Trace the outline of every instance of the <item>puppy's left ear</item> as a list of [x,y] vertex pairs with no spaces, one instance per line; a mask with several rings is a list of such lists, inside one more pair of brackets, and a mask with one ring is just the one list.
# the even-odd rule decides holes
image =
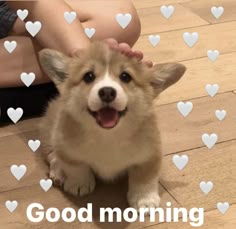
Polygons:
[[70,58],[63,54],[55,50],[48,49],[44,49],[39,52],[39,59],[41,66],[44,71],[55,84],[59,90],[60,91],[61,86],[63,82],[67,79],[68,75],[68,67]]
[[163,91],[167,88],[175,83],[181,78],[184,73],[186,69],[187,68],[183,65],[178,63],[169,63],[167,64],[160,64],[154,65],[152,70],[153,72],[153,76],[151,80],[151,84],[153,87],[157,95]]

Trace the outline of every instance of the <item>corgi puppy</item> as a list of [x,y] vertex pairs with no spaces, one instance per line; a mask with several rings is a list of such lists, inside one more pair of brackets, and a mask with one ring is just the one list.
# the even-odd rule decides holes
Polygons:
[[141,207],[158,207],[160,202],[158,191],[158,180],[162,156],[160,139],[154,107],[154,99],[164,90],[179,80],[185,71],[185,66],[176,63],[158,64],[150,68],[140,61],[134,58],[130,58],[110,48],[104,42],[94,42],[88,49],[82,50],[79,56],[71,58],[57,51],[46,49],[39,52],[39,59],[42,67],[58,88],[60,95],[50,103],[41,125],[42,141],[46,148],[47,158],[50,165],[50,178],[63,187],[65,191],[75,196],[88,194],[94,190],[95,186],[94,174],[106,180],[111,180],[124,172],[128,172],[129,184],[127,198],[130,206],[137,209]]

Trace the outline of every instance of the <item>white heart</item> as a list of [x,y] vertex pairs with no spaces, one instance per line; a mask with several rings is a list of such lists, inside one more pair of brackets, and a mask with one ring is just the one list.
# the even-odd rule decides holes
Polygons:
[[216,110],[215,113],[216,117],[221,121],[226,117],[227,112],[224,110]]
[[18,205],[18,202],[14,200],[15,201],[11,201],[9,200],[5,202],[5,205],[7,209],[11,212],[14,212]]
[[7,111],[8,117],[15,123],[17,123],[22,116],[23,114],[23,109],[21,108],[13,109],[15,108],[8,108]]
[[224,11],[224,8],[222,6],[218,7],[213,6],[211,9],[211,12],[214,17],[218,19],[219,18],[221,17]]
[[210,135],[205,133],[205,134],[202,135],[202,140],[204,144],[209,148],[207,149],[210,149],[214,146],[218,139],[218,138],[217,134],[214,133]]
[[12,42],[6,41],[5,40],[4,45],[5,49],[10,53],[12,53],[15,49],[17,46],[17,42],[15,41],[10,41]]
[[202,191],[203,192],[206,194],[207,194],[211,191],[213,187],[213,183],[210,181],[207,182],[203,181],[201,182],[200,183],[200,188]]
[[32,35],[30,36],[34,36],[33,37],[37,35],[37,34],[40,30],[42,26],[41,22],[37,21],[33,23],[30,21],[29,21],[25,23],[26,30]]
[[64,13],[64,17],[68,24],[71,24],[75,19],[77,15],[76,12],[72,11],[73,12],[66,12]]
[[223,202],[218,202],[217,205],[217,209],[223,214],[227,213],[226,212],[229,208],[229,203],[227,202],[221,203]]
[[53,183],[51,179],[46,179],[48,180],[42,179],[40,181],[40,185],[42,189],[46,192],[52,187],[52,183]]
[[19,180],[24,176],[27,170],[27,167],[24,165],[16,166],[18,165],[12,165],[10,169],[11,171],[11,172],[16,179]]
[[23,72],[20,77],[22,82],[28,87],[32,84],[35,79],[35,74],[31,72],[32,73],[26,74],[28,73]]
[[116,15],[116,20],[120,26],[124,29],[128,26],[132,19],[132,15],[128,13],[126,14],[122,14],[120,13]]
[[32,140],[29,140],[28,143],[28,145],[33,152],[34,152],[39,148],[41,143],[40,140],[34,140],[36,141]]
[[165,6],[161,6],[160,9],[161,12],[163,16],[167,19],[169,19],[172,15],[174,12],[174,6],[171,5],[167,6],[163,5]]
[[86,34],[88,38],[92,38],[94,35],[96,31],[94,28],[85,28],[85,34]]
[[186,155],[178,156],[180,155],[174,155],[172,159],[173,162],[178,169],[181,170],[186,166],[189,160],[188,156]]
[[183,35],[183,38],[185,42],[188,46],[192,48],[197,42],[199,38],[199,34],[196,32],[194,32],[190,34],[189,32],[185,32]]
[[149,35],[148,40],[149,38],[149,41],[152,45],[153,47],[157,46],[158,43],[159,45],[160,40],[160,36],[158,35]]
[[184,117],[188,116],[188,114],[192,111],[193,107],[193,106],[192,102],[184,102],[186,103],[182,102],[178,102],[177,107],[179,111]]
[[19,9],[17,11],[17,15],[23,22],[24,20],[28,15],[28,10],[26,9],[23,10]]
[[214,97],[218,91],[219,89],[219,88],[218,84],[212,84],[214,85],[208,84],[205,86],[205,88],[208,94],[212,97]]
[[213,50],[215,51],[211,50],[208,50],[207,53],[208,58],[213,62],[218,58],[219,54],[220,54],[218,50]]

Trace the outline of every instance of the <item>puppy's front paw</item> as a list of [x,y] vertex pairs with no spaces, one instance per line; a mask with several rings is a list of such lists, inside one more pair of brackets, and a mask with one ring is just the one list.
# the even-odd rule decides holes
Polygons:
[[54,185],[58,186],[62,186],[64,182],[65,178],[64,172],[62,170],[59,164],[57,159],[54,154],[55,153],[51,153],[48,158],[50,165],[50,170],[49,175],[50,179],[52,179]]
[[158,192],[148,192],[148,191],[144,193],[140,192],[128,192],[127,198],[128,198],[129,205],[139,211],[140,208],[155,208],[159,207],[160,203],[160,198],[158,194]]
[[60,168],[56,168],[58,169],[50,169],[49,178],[52,179],[54,185],[57,186],[62,186],[64,182],[65,178],[65,176],[63,172]]
[[64,185],[64,191],[76,196],[78,195],[83,196],[90,193],[94,190],[96,182],[93,174],[90,170],[83,173],[77,175],[79,176],[69,176],[65,178]]

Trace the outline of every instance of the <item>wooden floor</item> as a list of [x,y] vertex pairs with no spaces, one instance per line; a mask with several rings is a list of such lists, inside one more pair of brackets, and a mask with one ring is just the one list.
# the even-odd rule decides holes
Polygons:
[[[177,61],[185,64],[188,70],[180,82],[162,94],[157,103],[157,111],[163,143],[164,164],[160,184],[160,189],[162,202],[161,207],[165,208],[167,200],[174,206],[189,208],[194,207],[205,207],[205,224],[200,228],[213,229],[234,229],[236,224],[236,86],[236,0],[133,0],[136,6],[142,22],[142,35],[134,48],[142,50],[149,58],[158,63]],[[94,223],[70,223],[70,228],[92,229],[97,228],[135,228],[166,229],[191,228],[190,223],[161,223],[157,222],[113,223],[99,223],[98,218],[99,207],[119,207],[123,209],[127,207],[126,198],[127,185],[125,179],[113,184],[105,184],[99,183],[93,194],[81,199],[73,199],[54,188],[50,189],[46,194],[39,185],[39,180],[46,177],[35,159],[34,155],[27,145],[28,139],[38,139],[37,124],[40,118],[36,118],[0,128],[0,150],[1,154],[0,169],[1,182],[0,187],[0,228],[14,229],[37,228],[69,228],[68,224],[61,221],[57,223],[49,223],[45,221],[37,224],[29,223],[25,215],[26,208],[30,203],[39,202],[43,204],[45,208],[54,207],[61,209],[69,206],[76,208],[83,206],[88,202],[93,203],[93,209]],[[10,172],[10,167],[13,163],[17,165],[23,164],[27,165],[27,172],[22,180],[17,181]],[[193,48],[189,48],[184,42],[182,36],[183,32],[199,32],[199,40]],[[201,137],[203,133],[215,133],[219,136],[216,145],[210,150],[203,144]],[[189,101],[193,103],[193,110],[185,119],[177,110],[178,101]],[[177,154],[189,156],[189,162],[182,171],[178,170],[172,162],[172,157]],[[175,8],[175,12],[168,21],[160,14],[160,6],[172,4]],[[202,181],[212,181],[214,186],[211,192],[206,196],[200,189],[198,184]],[[205,84],[219,84],[219,90],[216,96],[211,98],[205,90]],[[218,19],[214,19],[209,9],[214,6],[224,6],[224,14]],[[18,200],[18,208],[11,214],[5,207],[6,200]],[[213,63],[207,57],[208,49],[219,50],[220,54],[219,58]],[[230,206],[228,211],[224,215],[220,213],[216,206],[218,202],[228,202]],[[150,44],[148,38],[150,34],[161,36],[160,42],[155,48]],[[215,117],[215,110],[223,110],[227,110],[227,116],[222,122]]]

